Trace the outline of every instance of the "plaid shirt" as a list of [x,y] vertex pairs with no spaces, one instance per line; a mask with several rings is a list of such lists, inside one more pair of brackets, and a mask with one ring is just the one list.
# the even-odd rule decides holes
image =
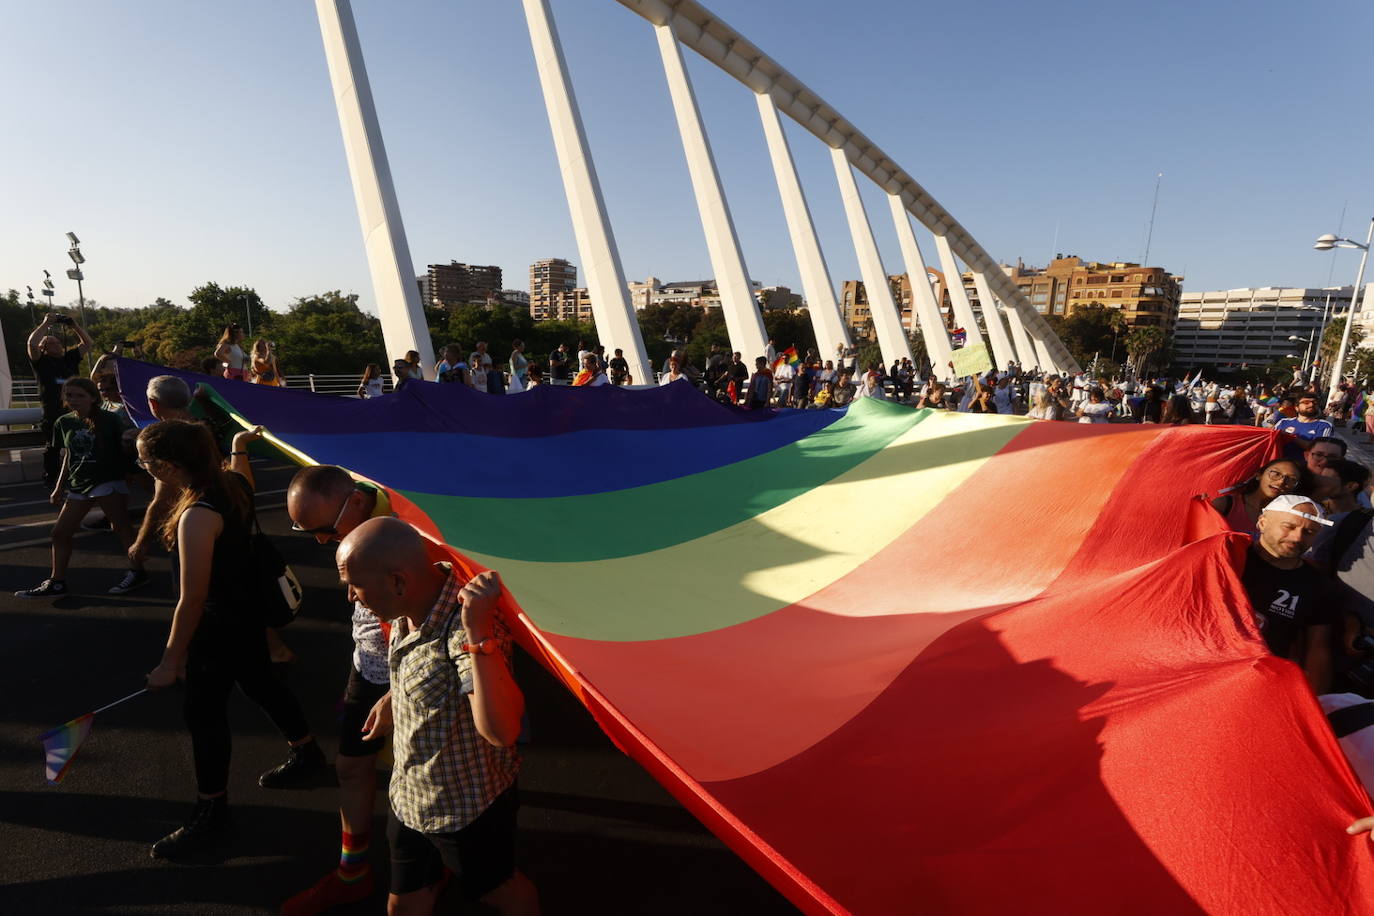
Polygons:
[[[450,833],[461,829],[477,818],[516,778],[520,761],[515,749],[494,747],[476,729],[468,696],[473,692],[473,658],[461,648],[469,637],[462,625],[458,594],[466,583],[446,564],[437,564],[449,573],[439,598],[420,627],[402,636],[394,627],[389,652],[393,717],[393,769],[389,795],[396,816],[403,824],[422,833]],[[493,616],[493,633],[508,668],[512,657],[509,627],[499,613]]]

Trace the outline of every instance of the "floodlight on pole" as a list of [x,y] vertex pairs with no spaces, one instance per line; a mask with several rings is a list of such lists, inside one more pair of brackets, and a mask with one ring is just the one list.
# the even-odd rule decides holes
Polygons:
[[66,271],[68,278],[76,281],[78,286],[79,308],[82,324],[86,324],[86,318],[84,310],[84,291],[82,285],[84,275],[79,267],[86,261],[79,247],[80,241],[73,232],[67,232],[66,236],[70,243],[68,254],[75,265],[74,269]]
[[1290,335],[1287,340],[1295,342],[1305,342],[1306,345],[1303,357],[1303,371],[1304,379],[1308,379],[1309,373],[1314,372],[1309,361],[1317,329],[1313,329],[1307,337],[1303,337],[1295,335]]
[[1332,367],[1328,390],[1328,399],[1338,388],[1341,378],[1341,373],[1348,348],[1351,331],[1358,310],[1361,288],[1371,243],[1374,243],[1374,219],[1371,220],[1366,239],[1363,244],[1347,238],[1342,238],[1329,234],[1320,236],[1313,245],[1316,250],[1324,251],[1336,248],[1351,248],[1360,249],[1362,253],[1355,283],[1352,289],[1351,303],[1347,313],[1347,319]]

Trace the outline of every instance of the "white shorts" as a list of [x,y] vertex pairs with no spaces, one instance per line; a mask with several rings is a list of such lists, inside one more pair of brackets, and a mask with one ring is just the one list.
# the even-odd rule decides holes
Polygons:
[[85,493],[78,493],[70,490],[66,494],[66,499],[76,501],[87,501],[115,494],[128,495],[130,491],[126,482],[121,480],[102,483],[97,485]]

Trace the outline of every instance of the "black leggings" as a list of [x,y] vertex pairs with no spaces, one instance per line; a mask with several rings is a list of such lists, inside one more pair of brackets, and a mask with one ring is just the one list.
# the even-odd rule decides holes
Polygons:
[[228,695],[235,683],[266,712],[287,741],[298,741],[310,733],[297,698],[272,672],[264,627],[232,619],[232,612],[218,613],[208,607],[188,651],[184,716],[191,735],[197,787],[201,795],[214,795],[226,790],[231,752],[231,733],[227,712]]

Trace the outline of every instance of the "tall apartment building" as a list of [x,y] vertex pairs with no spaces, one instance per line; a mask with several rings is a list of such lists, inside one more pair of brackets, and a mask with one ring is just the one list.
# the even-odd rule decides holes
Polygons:
[[[1060,255],[1044,268],[1027,267],[1019,261],[1015,266],[1003,265],[1003,269],[1018,286],[1034,308],[1043,314],[1068,316],[1079,306],[1096,303],[1121,310],[1132,328],[1150,326],[1161,327],[1167,336],[1172,332],[1177,318],[1183,278],[1170,274],[1161,267],[1146,267],[1130,262],[1086,262],[1077,257]],[[972,273],[965,272],[964,283],[967,288],[972,288]]]
[[797,310],[805,307],[805,302],[802,295],[793,291],[787,286],[778,285],[759,288],[755,293],[760,309],[773,311],[780,310]]
[[530,314],[536,320],[558,319],[566,316],[558,314],[560,307],[558,298],[571,293],[576,287],[577,269],[570,261],[558,258],[536,260],[530,267],[530,283],[529,302]]
[[1262,366],[1294,356],[1293,365],[1300,364],[1304,356],[1314,360],[1322,328],[1327,320],[1349,309],[1352,286],[1325,288],[1255,288],[1183,293],[1174,334],[1175,365],[1181,368]]
[[637,311],[641,311],[653,302],[653,298],[660,288],[660,281],[655,276],[649,276],[644,282],[630,281],[627,285],[632,306]]
[[561,292],[555,295],[552,307],[552,317],[557,320],[580,320],[587,321],[594,320],[592,308],[592,300],[588,288],[579,287]]
[[423,305],[435,307],[445,307],[468,304],[485,304],[499,300],[503,285],[501,267],[470,265],[454,261],[447,264],[428,264],[426,276],[417,278]]
[[[843,319],[854,334],[860,339],[877,339],[872,327],[868,300],[864,283],[858,280],[850,280],[842,282],[840,303]],[[915,317],[912,288],[907,273],[888,275],[889,288],[900,311],[902,326],[908,337],[920,326]],[[928,268],[926,280],[931,286],[937,302],[941,304],[942,315],[949,327],[950,305],[943,274],[935,268]]]

